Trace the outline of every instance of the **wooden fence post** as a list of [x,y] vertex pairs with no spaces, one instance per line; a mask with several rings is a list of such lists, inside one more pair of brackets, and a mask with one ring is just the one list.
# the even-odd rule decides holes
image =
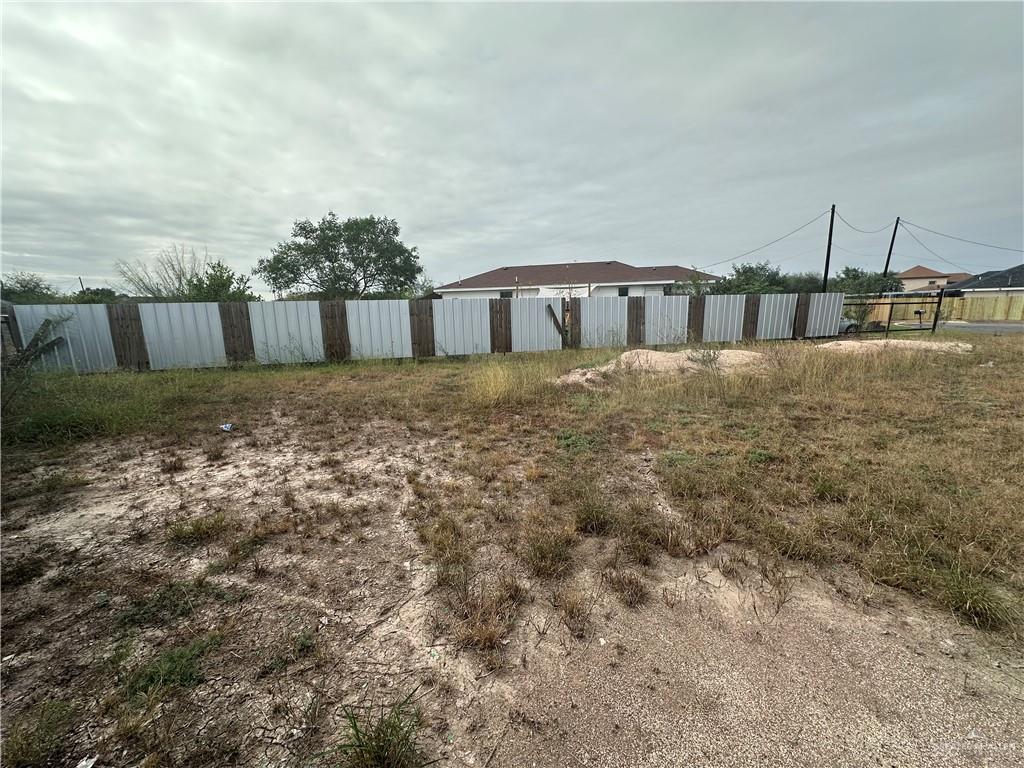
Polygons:
[[347,322],[346,303],[342,298],[333,300],[323,300],[319,302],[321,326],[324,347],[325,359],[330,362],[338,362],[346,360],[351,356],[351,346]]
[[627,346],[633,347],[645,344],[645,298],[641,296],[638,297],[629,297],[627,300]]
[[702,295],[690,297],[688,304],[688,311],[687,334],[688,343],[701,343],[703,340],[704,326],[704,320],[706,297]]
[[807,328],[809,313],[809,309],[811,294],[807,293],[799,293],[794,318],[793,339],[801,339],[805,337]]
[[489,320],[491,353],[512,353],[511,314],[511,298],[491,298],[489,302]]
[[433,299],[415,299],[409,301],[410,325],[413,358],[431,357],[435,355],[435,344],[433,320]]
[[225,352],[227,359],[230,363],[242,363],[256,359],[248,302],[219,302],[218,306],[221,322]]
[[575,349],[581,348],[581,299],[578,297],[569,298],[569,318],[567,338],[568,346]]
[[757,336],[757,329],[759,316],[760,298],[760,294],[748,294],[745,298],[744,313],[742,329],[742,339],[748,341],[755,340]]
[[149,369],[150,365],[138,303],[126,303],[124,304],[110,304],[106,305],[115,357],[118,367],[140,371]]

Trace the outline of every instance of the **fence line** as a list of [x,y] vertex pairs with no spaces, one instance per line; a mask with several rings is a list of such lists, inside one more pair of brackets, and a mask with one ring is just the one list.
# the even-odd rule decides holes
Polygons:
[[617,297],[490,299],[299,301],[199,303],[16,305],[14,309],[21,345],[26,344],[47,317],[58,321],[55,335],[64,340],[39,363],[49,369],[70,368],[81,373],[127,368],[138,370],[213,367],[248,361],[270,364],[377,358],[398,358],[553,350],[568,347],[651,346],[758,339],[806,338],[837,334],[844,294],[788,294],[784,295],[738,295]]

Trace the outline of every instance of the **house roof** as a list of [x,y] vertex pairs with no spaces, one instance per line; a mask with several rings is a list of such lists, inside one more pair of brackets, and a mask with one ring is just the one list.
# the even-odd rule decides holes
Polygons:
[[916,265],[896,275],[897,278],[904,279],[914,279],[940,277],[947,277],[948,274],[937,271],[921,265]]
[[987,289],[1010,288],[1024,288],[1024,265],[1017,265],[1004,270],[989,271],[949,286],[957,289]]
[[695,276],[702,280],[717,280],[715,276],[675,265],[635,267],[619,261],[595,261],[501,267],[441,286],[436,290],[469,289],[486,289],[536,286],[620,283],[661,282],[667,283],[692,280]]

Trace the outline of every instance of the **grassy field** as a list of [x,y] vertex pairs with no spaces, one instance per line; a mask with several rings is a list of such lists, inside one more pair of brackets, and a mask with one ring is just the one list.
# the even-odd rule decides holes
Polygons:
[[[404,434],[389,440],[423,439],[439,451],[460,447],[442,469],[427,460],[393,479],[410,493],[401,509],[430,568],[430,597],[442,607],[437,631],[492,671],[509,664],[504,640],[523,618],[526,604],[542,592],[571,636],[586,638],[595,600],[571,575],[592,568],[622,604],[638,611],[659,596],[645,570],[660,558],[710,558],[725,576],[756,569],[765,585],[761,613],[776,616],[790,599],[788,574],[794,566],[841,585],[836,575],[852,571],[867,582],[898,590],[995,637],[1015,638],[1021,627],[1024,585],[1024,526],[1020,478],[1024,475],[1024,350],[1015,339],[978,337],[969,355],[900,352],[859,356],[833,354],[799,343],[755,345],[767,357],[764,370],[723,375],[709,356],[707,370],[685,377],[614,373],[602,389],[557,388],[550,380],[572,368],[602,364],[615,354],[598,350],[461,360],[39,377],[11,409],[3,424],[4,594],[41,582],[60,554],[32,551],[8,536],[58,514],[94,480],[81,466],[92,451],[103,451],[115,465],[149,451],[160,459],[155,475],[173,478],[202,461],[216,467],[232,460],[216,425],[235,422],[240,447],[271,454],[284,442],[299,443],[303,463],[334,478],[338,491],[263,489],[289,521],[237,514],[229,497],[210,510],[179,512],[159,526],[153,546],[197,553],[207,571],[199,581],[180,575],[133,596],[126,591],[109,625],[121,641],[152,642],[140,626],[178,627],[202,605],[230,605],[241,598],[234,585],[215,581],[251,561],[252,581],[260,579],[260,557],[276,538],[339,519],[347,487],[359,484],[341,470],[357,430],[379,423]],[[119,669],[83,688],[118,712],[114,740],[138,758],[169,762],[173,748],[139,739],[154,702],[200,682],[203,660],[222,654],[236,628],[219,626],[153,653],[93,663]],[[16,723],[4,714],[8,753],[28,755],[19,764],[60,757],[61,738],[83,705],[59,699],[20,711]],[[355,709],[344,710],[349,734],[364,746],[321,758],[329,764],[376,765],[358,749],[374,749],[375,726],[407,744],[409,765],[416,764],[406,699],[364,721]],[[264,661],[270,675],[300,664],[308,653],[324,660],[307,629],[297,628]],[[5,617],[5,656],[34,620],[28,598],[15,618]],[[59,612],[58,584],[32,598]],[[594,562],[588,541],[612,545]]]

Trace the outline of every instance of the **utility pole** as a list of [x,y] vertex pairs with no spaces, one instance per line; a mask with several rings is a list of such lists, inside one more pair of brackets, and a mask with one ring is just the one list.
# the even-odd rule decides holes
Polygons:
[[78,277],[81,289],[84,293],[85,288],[84,283],[81,277],[80,276]]
[[886,277],[888,273],[895,240],[896,235],[900,224],[900,217],[897,216],[893,230],[885,264],[883,271],[883,277]]
[[822,287],[822,293],[827,292],[827,288],[833,232],[836,205],[832,203],[827,246]]

